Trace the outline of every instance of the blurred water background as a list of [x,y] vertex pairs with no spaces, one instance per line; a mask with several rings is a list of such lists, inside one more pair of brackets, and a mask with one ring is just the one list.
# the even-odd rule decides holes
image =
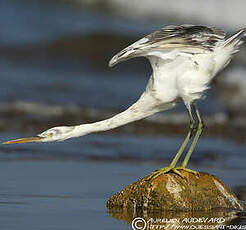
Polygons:
[[[218,26],[231,33],[245,26],[246,5],[244,0],[232,1],[202,1],[188,0],[183,2],[167,0],[146,1],[98,0],[51,0],[0,0],[0,120],[1,142],[10,139],[32,135],[57,125],[72,125],[105,119],[126,108],[136,101],[144,89],[151,71],[149,63],[143,58],[134,59],[111,69],[106,65],[113,55],[134,41],[166,25],[173,24],[201,24]],[[19,145],[15,146],[0,146],[0,229],[7,229],[103,229],[125,229],[130,228],[124,223],[110,217],[105,206],[107,199],[122,188],[157,168],[168,164],[184,138],[188,123],[184,107],[181,104],[178,108],[114,130],[60,143]],[[215,174],[233,189],[241,199],[245,200],[246,157],[245,153],[246,141],[246,51],[244,46],[226,70],[222,72],[214,82],[205,100],[199,103],[207,127],[190,162],[191,168]]]

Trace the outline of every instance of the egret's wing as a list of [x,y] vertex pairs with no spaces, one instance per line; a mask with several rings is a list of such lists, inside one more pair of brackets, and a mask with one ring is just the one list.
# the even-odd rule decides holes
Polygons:
[[198,26],[190,25],[182,25],[178,26],[167,26],[151,34],[150,34],[129,46],[114,56],[109,63],[110,67],[118,63],[134,57],[141,56],[147,56],[154,51],[166,51],[170,50],[177,49],[184,52],[192,52],[211,51],[215,47],[218,42],[224,41],[225,35],[225,31],[212,27]]

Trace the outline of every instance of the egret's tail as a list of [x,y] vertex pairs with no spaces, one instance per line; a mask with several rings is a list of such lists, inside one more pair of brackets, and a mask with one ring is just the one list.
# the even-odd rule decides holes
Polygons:
[[240,50],[239,49],[240,45],[244,43],[244,41],[242,40],[246,35],[246,28],[242,29],[237,32],[231,36],[223,43],[223,47],[226,48],[232,49],[232,53],[235,53]]

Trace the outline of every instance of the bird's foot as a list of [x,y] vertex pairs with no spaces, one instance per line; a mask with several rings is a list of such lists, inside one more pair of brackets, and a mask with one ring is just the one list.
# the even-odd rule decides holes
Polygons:
[[199,172],[195,171],[196,170],[189,169],[183,166],[181,166],[174,169],[178,170],[182,170],[193,174],[196,176],[199,176]]
[[169,167],[161,168],[156,170],[150,175],[145,179],[150,180],[151,180],[156,178],[160,176],[161,174],[170,173],[168,172],[173,172],[175,173],[183,178],[184,178],[184,175],[176,169],[179,169],[171,166],[167,166]]

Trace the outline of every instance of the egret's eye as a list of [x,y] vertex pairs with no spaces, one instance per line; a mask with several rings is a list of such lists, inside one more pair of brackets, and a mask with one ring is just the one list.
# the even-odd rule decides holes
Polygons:
[[47,137],[52,138],[53,137],[53,133],[48,133]]

